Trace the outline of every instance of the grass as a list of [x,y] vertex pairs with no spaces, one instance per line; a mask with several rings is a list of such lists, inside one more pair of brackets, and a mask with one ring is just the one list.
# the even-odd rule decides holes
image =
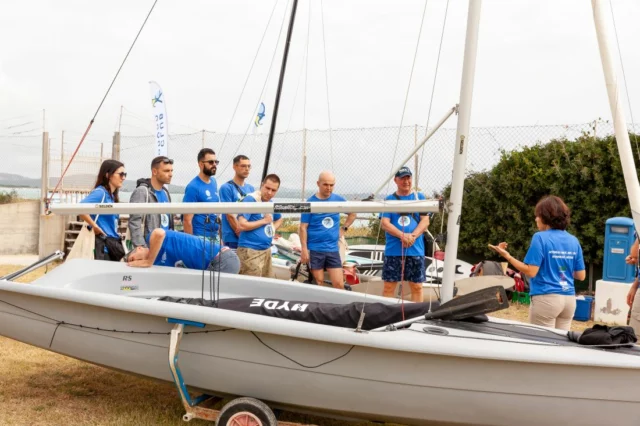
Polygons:
[[[0,425],[150,425],[183,425],[182,416],[184,412],[175,385],[121,373],[37,348],[6,338],[0,337],[0,422]],[[293,413],[281,412],[278,420],[307,424],[339,426],[355,424]],[[497,317],[527,322],[528,306],[513,305],[509,309],[495,313]],[[44,267],[17,280],[23,282],[29,282],[43,275]],[[0,265],[0,276],[22,268],[10,265]],[[592,326],[593,322],[574,322],[571,329],[580,330]],[[191,420],[190,425],[211,425],[212,423],[199,420]],[[361,423],[361,425],[377,425],[374,423]],[[224,401],[214,406],[219,409]]]

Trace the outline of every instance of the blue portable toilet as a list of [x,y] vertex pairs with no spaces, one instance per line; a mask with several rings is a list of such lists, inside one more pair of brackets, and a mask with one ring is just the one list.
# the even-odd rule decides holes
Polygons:
[[604,255],[603,280],[612,282],[631,283],[634,281],[635,273],[635,266],[626,264],[625,259],[629,252],[635,238],[635,232],[633,220],[625,217],[615,217],[607,220],[605,228],[605,244]]

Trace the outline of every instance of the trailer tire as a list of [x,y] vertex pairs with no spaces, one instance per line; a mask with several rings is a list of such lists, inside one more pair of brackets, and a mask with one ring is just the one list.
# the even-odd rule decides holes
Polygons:
[[272,410],[263,402],[254,398],[246,397],[241,397],[231,401],[224,406],[221,411],[216,422],[216,426],[237,426],[241,425],[258,426],[277,426],[277,420]]

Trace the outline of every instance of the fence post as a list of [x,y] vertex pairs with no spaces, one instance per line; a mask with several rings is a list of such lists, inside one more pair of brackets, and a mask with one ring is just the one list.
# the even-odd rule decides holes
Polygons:
[[41,197],[39,221],[38,252],[40,257],[44,257],[46,231],[45,214],[45,207],[48,196],[48,181],[49,173],[48,169],[49,163],[49,132],[43,132],[42,137],[42,149],[41,158],[42,162],[41,167]]
[[[419,172],[418,168],[419,162],[419,154],[416,152],[414,160],[414,171],[415,177],[414,182],[415,190],[417,193],[419,186]],[[418,142],[418,127],[416,123],[414,126],[414,146],[417,146]]]
[[115,160],[120,161],[120,150],[121,136],[120,132],[114,132],[112,148],[112,156],[111,158]]

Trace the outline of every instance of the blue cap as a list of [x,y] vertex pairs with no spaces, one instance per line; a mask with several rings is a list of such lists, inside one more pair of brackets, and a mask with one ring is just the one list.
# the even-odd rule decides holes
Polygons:
[[412,176],[412,172],[411,171],[408,167],[405,166],[401,168],[396,172],[395,177],[399,178],[407,176]]

